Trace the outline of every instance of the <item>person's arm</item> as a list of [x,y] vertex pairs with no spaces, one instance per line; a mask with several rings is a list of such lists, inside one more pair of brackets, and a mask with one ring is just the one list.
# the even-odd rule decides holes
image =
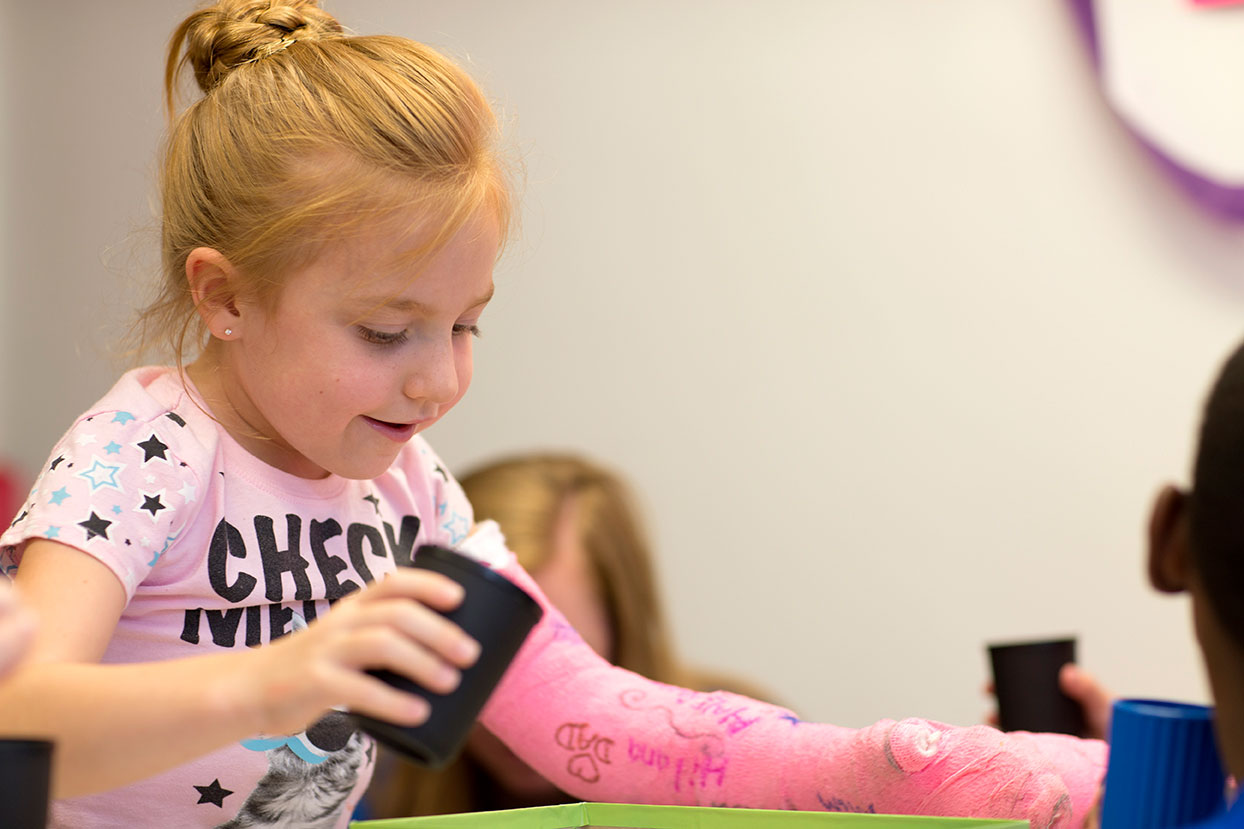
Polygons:
[[451,663],[463,668],[474,661],[475,642],[429,607],[449,610],[461,601],[461,587],[428,571],[403,570],[344,599],[307,628],[262,647],[170,661],[120,665],[98,665],[126,603],[124,590],[112,572],[89,555],[54,541],[36,540],[28,544],[15,578],[24,602],[39,615],[40,624],[30,657],[0,688],[0,734],[51,737],[55,742],[54,797],[68,797],[108,789],[143,778],[250,735],[297,733],[329,708],[339,706],[408,725],[424,721],[428,709],[425,700],[400,692],[363,672],[372,667],[402,672],[431,690],[448,691],[459,678]]
[[[517,564],[511,562],[500,570],[538,599],[546,612],[484,711],[482,722],[530,765],[568,793],[590,800],[762,808],[1021,818],[1043,827],[1079,827],[1092,803],[1105,768],[1105,746],[1096,740],[1068,743],[1013,739],[986,726],[959,728],[923,720],[883,721],[859,730],[803,721],[785,709],[728,693],[703,694],[657,683],[609,664],[587,647]],[[487,558],[480,548],[500,542],[481,531],[464,546]]]

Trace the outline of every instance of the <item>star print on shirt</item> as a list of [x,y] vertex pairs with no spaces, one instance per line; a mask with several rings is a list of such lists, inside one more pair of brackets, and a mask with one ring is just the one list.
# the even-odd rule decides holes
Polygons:
[[184,427],[186,426],[186,422],[181,416],[174,412],[168,412],[165,416],[179,426]]
[[104,447],[105,454],[118,454],[122,447],[117,441],[112,441]]
[[135,444],[142,448],[145,454],[143,461],[145,463],[155,458],[159,458],[168,461],[165,451],[169,446],[160,441],[154,433],[146,440]]
[[156,516],[157,512],[166,508],[160,499],[160,493],[149,495],[145,493],[141,493],[144,500],[142,505],[137,509],[149,511],[153,519]]
[[102,536],[105,540],[108,540],[107,528],[113,523],[100,517],[92,510],[89,519],[77,523],[86,530],[86,541],[98,536]]
[[454,512],[450,518],[441,524],[441,528],[449,534],[451,545],[456,545],[466,538],[469,527],[466,517]]
[[135,416],[128,412],[124,411],[118,411],[111,422],[116,423],[125,424],[132,420],[136,420]]
[[223,800],[234,792],[221,786],[218,779],[214,779],[210,785],[206,786],[195,785],[194,788],[198,791],[200,796],[196,805],[206,804],[210,803],[223,809]]
[[442,477],[445,482],[448,482],[449,479],[446,470],[438,463],[433,470],[437,473]]
[[62,486],[61,488],[51,493],[50,500],[52,504],[58,506],[71,496],[66,487]]
[[111,465],[101,462],[98,458],[94,458],[90,469],[77,473],[78,476],[90,481],[92,492],[103,486],[109,486],[117,489],[121,489],[120,485],[117,480],[117,475],[124,467],[120,465]]
[[65,456],[61,455],[54,459],[51,463],[50,468],[51,472],[55,470],[57,466],[65,460]]

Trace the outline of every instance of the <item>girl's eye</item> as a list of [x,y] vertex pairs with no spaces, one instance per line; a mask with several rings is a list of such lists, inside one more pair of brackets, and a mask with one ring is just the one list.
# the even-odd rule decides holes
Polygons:
[[364,341],[377,345],[394,345],[403,342],[407,339],[407,333],[405,329],[398,332],[387,332],[371,329],[361,325],[357,327],[359,334]]
[[453,328],[453,332],[455,336],[468,335],[478,337],[481,335],[481,331],[478,325],[472,324],[456,324]]

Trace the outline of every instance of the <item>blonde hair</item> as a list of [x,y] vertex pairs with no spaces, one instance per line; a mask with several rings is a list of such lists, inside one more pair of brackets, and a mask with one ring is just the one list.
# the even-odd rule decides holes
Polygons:
[[[168,348],[180,366],[189,341],[201,346],[206,338],[183,274],[186,257],[196,246],[217,249],[236,267],[251,298],[270,303],[277,298],[285,273],[312,260],[323,247],[381,223],[398,221],[417,208],[426,240],[414,254],[420,259],[435,252],[481,207],[495,212],[504,238],[511,220],[511,191],[497,147],[497,120],[479,88],[457,65],[427,46],[396,36],[348,36],[340,24],[311,0],[224,0],[189,15],[171,36],[164,82],[170,127],[161,166],[162,280],[155,300],[140,314],[135,350],[145,353],[158,343]],[[178,116],[175,112],[178,78],[189,67],[203,95]]]

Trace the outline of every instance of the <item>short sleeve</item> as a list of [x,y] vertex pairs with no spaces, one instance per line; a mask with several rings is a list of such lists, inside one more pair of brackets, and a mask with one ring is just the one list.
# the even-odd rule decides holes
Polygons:
[[79,420],[59,441],[40,474],[24,506],[0,540],[0,564],[7,573],[17,568],[26,542],[40,537],[81,549],[107,565],[122,582],[128,599],[193,517],[201,487],[195,464],[188,460],[197,445],[184,420],[172,411],[142,418],[123,410],[90,413]]

